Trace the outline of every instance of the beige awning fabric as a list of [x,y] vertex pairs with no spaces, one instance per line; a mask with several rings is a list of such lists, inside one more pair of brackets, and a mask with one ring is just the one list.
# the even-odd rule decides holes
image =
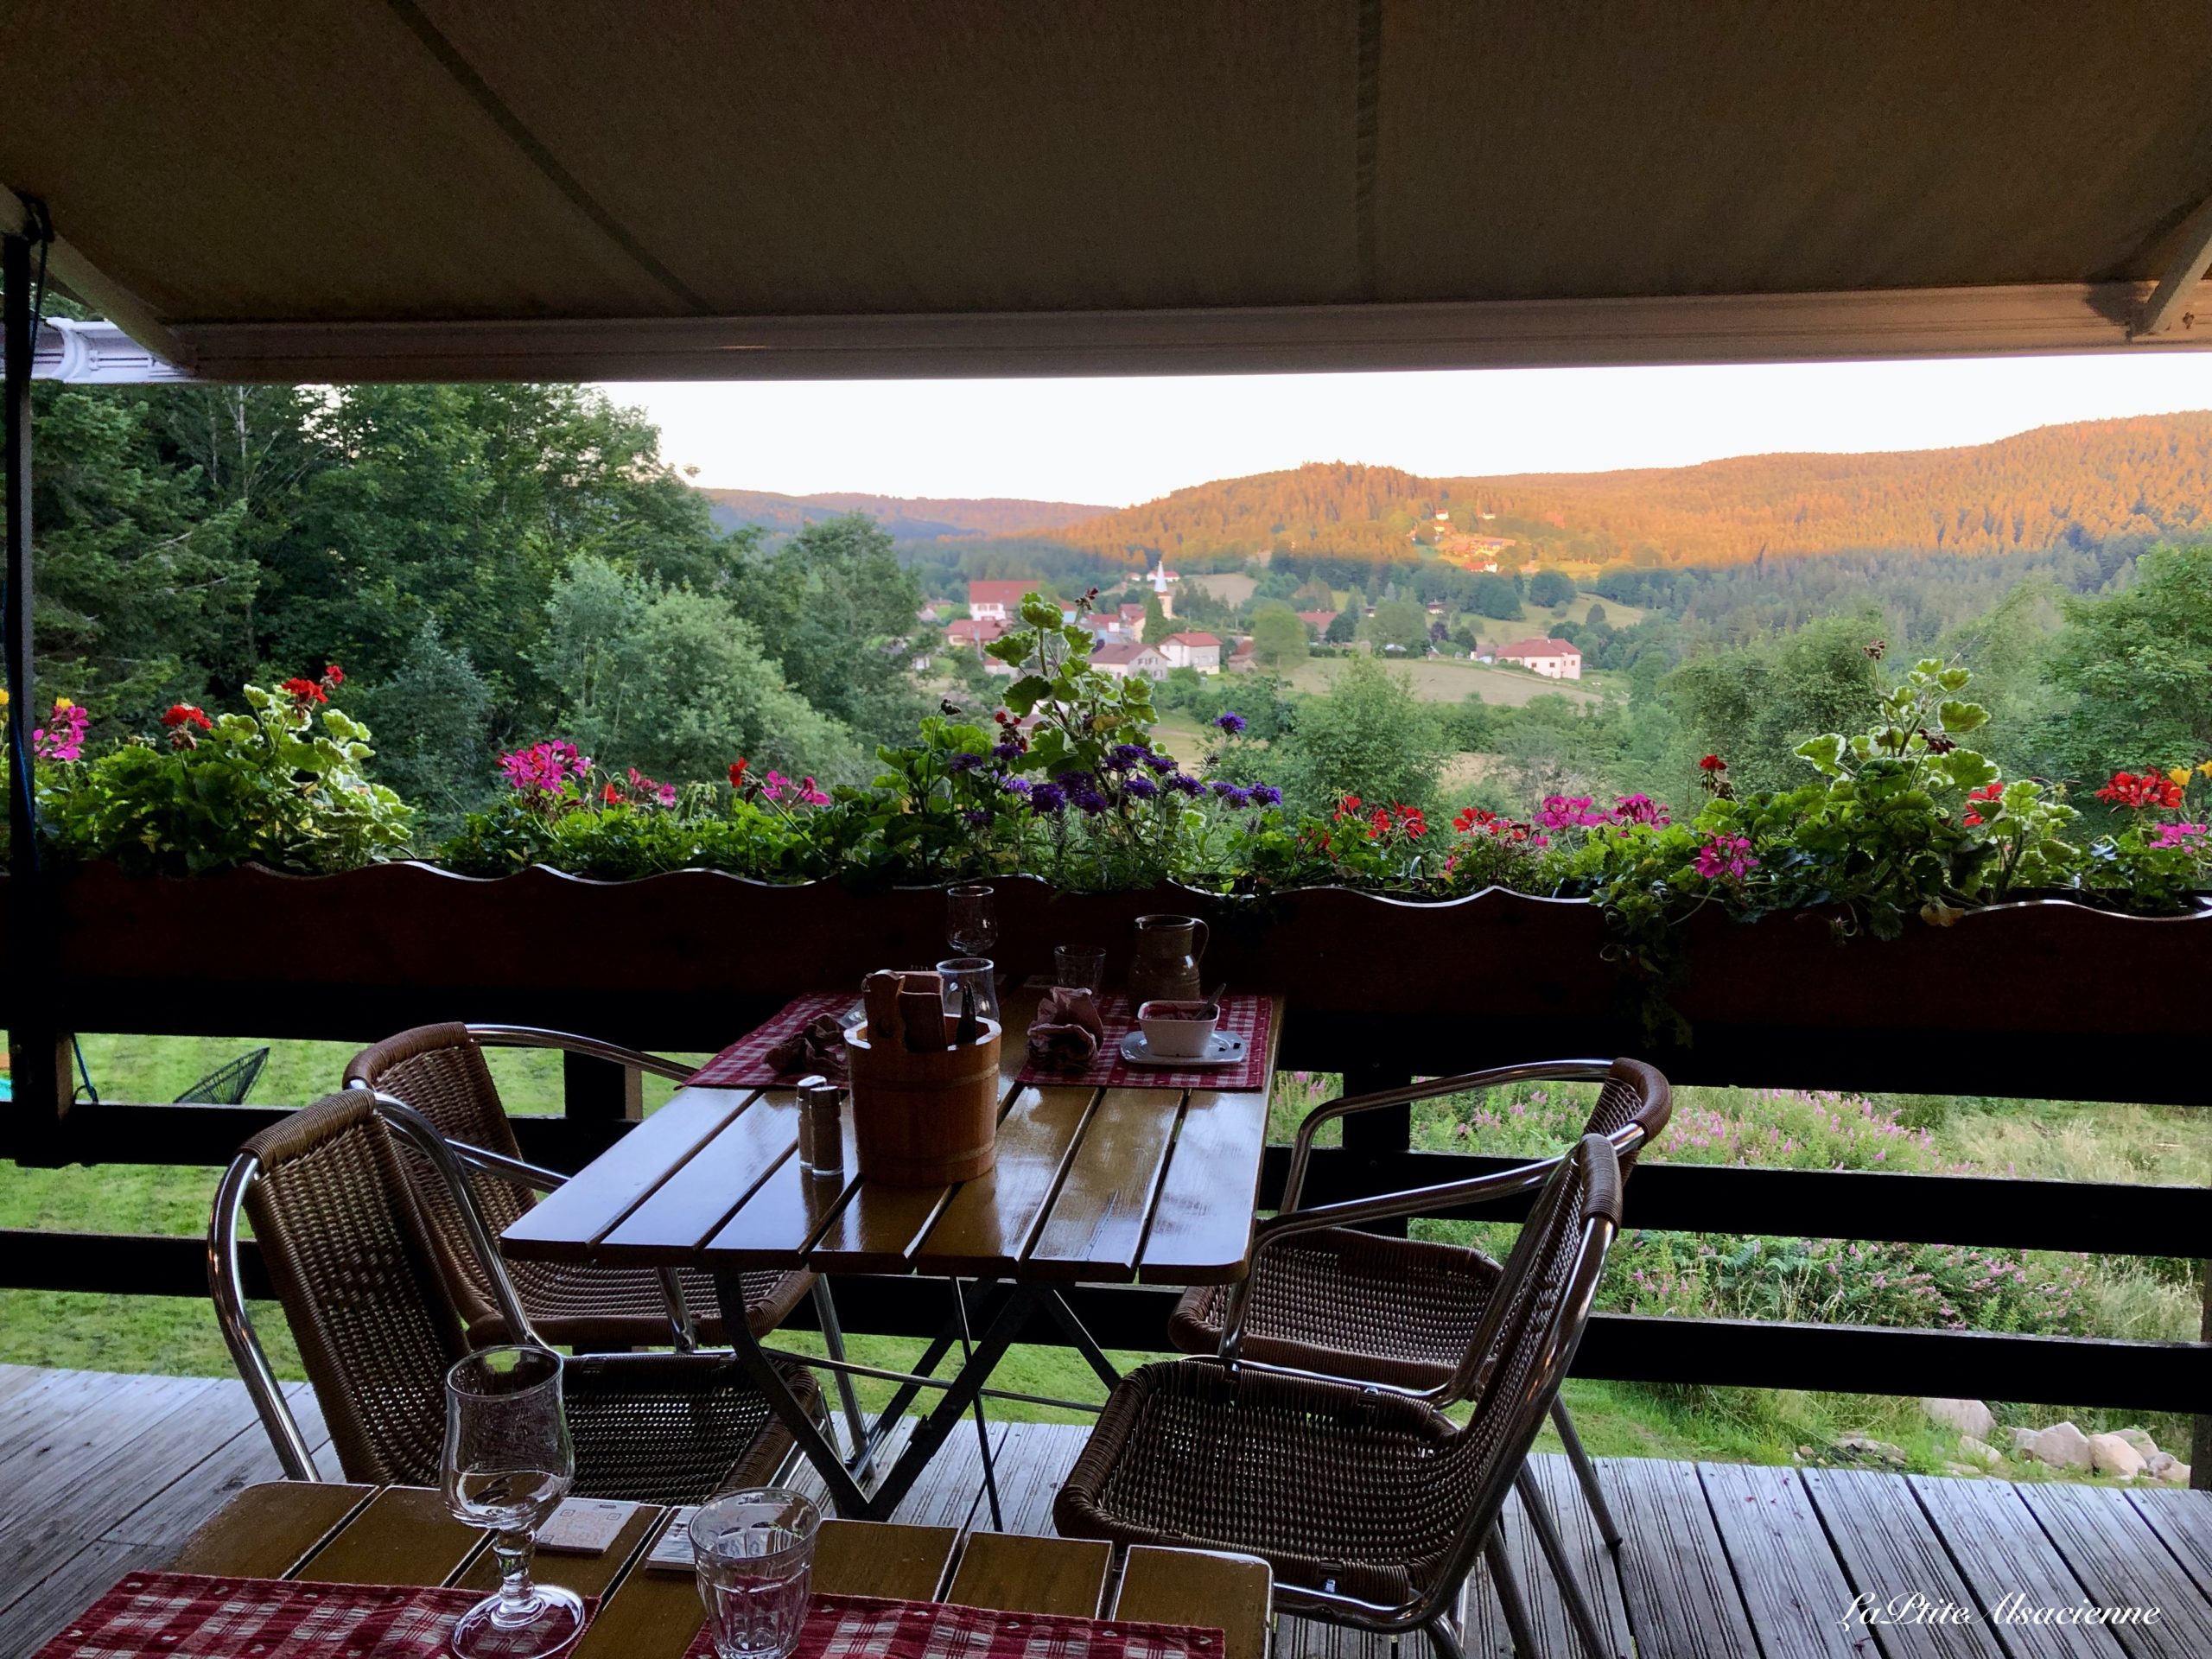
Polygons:
[[931,0],[696,3],[690,0],[234,0],[194,7],[79,0],[0,9],[0,185],[45,201],[60,238],[55,272],[128,327],[216,379],[745,378],[884,374],[1130,372],[1942,354],[2202,345],[2196,301],[2212,223],[2212,63],[2202,0],[2057,7],[2001,0]]

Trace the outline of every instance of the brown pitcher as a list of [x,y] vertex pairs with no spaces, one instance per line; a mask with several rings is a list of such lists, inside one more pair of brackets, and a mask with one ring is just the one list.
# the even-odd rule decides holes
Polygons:
[[1199,961],[1210,936],[1205,921],[1193,917],[1159,913],[1135,918],[1136,950],[1128,975],[1128,987],[1132,1009],[1150,1000],[1196,1000],[1203,995]]

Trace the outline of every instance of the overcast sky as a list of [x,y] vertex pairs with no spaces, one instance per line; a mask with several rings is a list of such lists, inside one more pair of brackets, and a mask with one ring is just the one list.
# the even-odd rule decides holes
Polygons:
[[1669,466],[1756,453],[1921,448],[1983,442],[2043,424],[2212,407],[2212,353],[2109,354],[1895,363],[1192,378],[613,385],[613,397],[645,406],[663,428],[666,456],[704,484],[799,493],[850,490],[903,496],[1011,497],[1122,505],[1210,480],[1336,460],[1394,465],[1428,476]]

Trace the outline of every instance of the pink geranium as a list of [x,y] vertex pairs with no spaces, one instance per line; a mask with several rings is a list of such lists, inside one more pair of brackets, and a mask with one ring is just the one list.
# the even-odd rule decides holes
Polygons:
[[1715,833],[1699,850],[1696,861],[1697,874],[1708,880],[1739,880],[1760,861],[1751,855],[1751,842],[1746,838]]
[[555,795],[562,792],[572,779],[580,779],[589,770],[590,760],[582,756],[574,744],[563,741],[543,741],[501,756],[497,764],[512,789],[524,795]]

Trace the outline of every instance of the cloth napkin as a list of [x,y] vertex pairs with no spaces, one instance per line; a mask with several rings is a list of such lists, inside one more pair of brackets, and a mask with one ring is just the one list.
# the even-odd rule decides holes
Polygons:
[[763,1025],[721,1051],[687,1080],[689,1085],[715,1087],[762,1087],[794,1085],[802,1076],[825,1069],[816,1064],[793,1069],[779,1069],[770,1058],[771,1052],[797,1036],[817,1018],[841,1020],[854,1008],[859,1000],[855,993],[810,993],[796,998]]

